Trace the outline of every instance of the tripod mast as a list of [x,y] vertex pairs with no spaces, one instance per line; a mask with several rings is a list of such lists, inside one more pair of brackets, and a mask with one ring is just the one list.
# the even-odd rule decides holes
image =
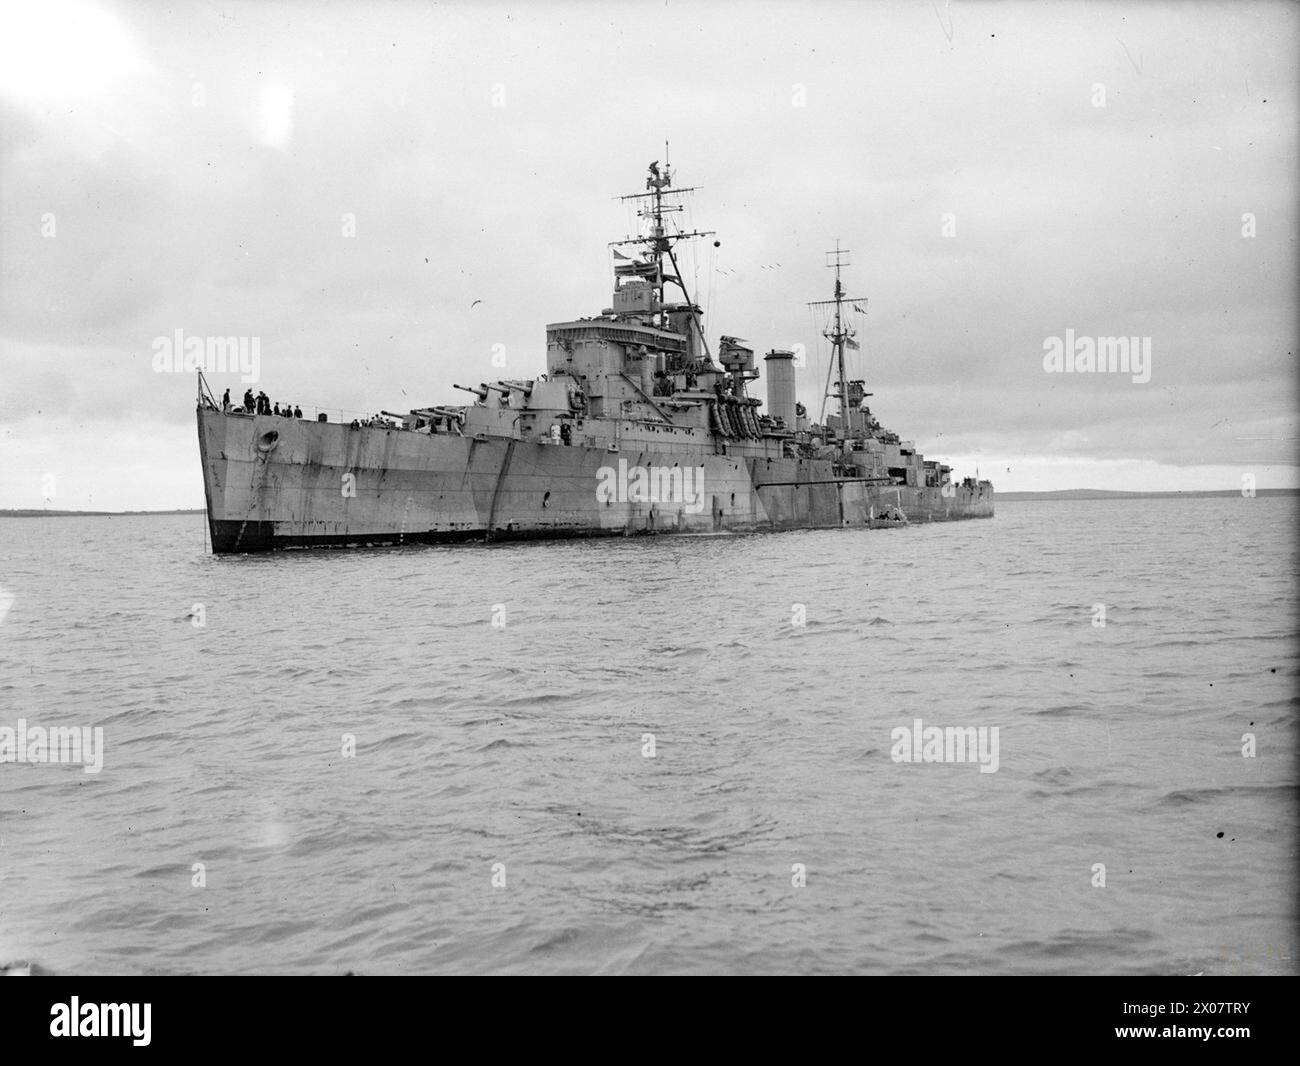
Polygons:
[[[658,306],[655,316],[656,323],[662,328],[667,324],[665,289],[668,282],[678,286],[700,333],[705,353],[709,353],[696,305],[682,278],[673,248],[676,242],[693,238],[714,236],[714,231],[669,232],[665,225],[665,215],[685,210],[680,203],[664,203],[665,197],[682,195],[696,190],[700,187],[672,188],[672,170],[666,161],[661,171],[657,160],[648,165],[647,192],[619,197],[620,201],[645,201],[644,206],[638,206],[637,215],[649,223],[649,235],[610,243],[613,248],[634,244],[644,246],[643,255],[653,260],[652,277]],[[671,268],[666,268],[665,255]]]
[[822,334],[832,341],[833,360],[832,366],[838,369],[838,393],[842,440],[847,441],[851,435],[851,428],[845,351],[847,347],[859,348],[855,339],[856,331],[845,323],[841,305],[847,300],[866,302],[866,297],[846,297],[841,278],[842,267],[850,265],[850,250],[840,248],[837,240],[837,249],[827,252],[827,267],[835,269],[834,299],[810,302],[809,307],[834,306],[834,317],[832,327]]

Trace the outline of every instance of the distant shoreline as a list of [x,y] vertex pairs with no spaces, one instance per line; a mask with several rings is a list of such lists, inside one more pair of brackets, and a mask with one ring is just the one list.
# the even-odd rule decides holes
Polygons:
[[[995,502],[1015,502],[1124,499],[1129,500],[1160,498],[1230,498],[1242,496],[1239,489],[1152,492],[1085,489],[1029,492],[1005,492],[995,494]],[[204,508],[134,511],[51,510],[35,509],[0,509],[0,518],[67,517],[114,517],[192,515],[204,515]],[[1300,488],[1282,488],[1278,489],[1257,489],[1256,495],[1261,497],[1300,496]]]
[[[1162,498],[1233,498],[1242,496],[1241,489],[1170,491],[1158,492],[1078,489],[1035,492],[1013,492],[995,493],[994,502],[1013,501],[1107,500],[1122,499],[1128,500]],[[1281,488],[1277,489],[1256,489],[1255,496],[1293,496],[1300,495],[1300,488]]]
[[0,517],[17,518],[52,517],[119,517],[185,515],[205,515],[204,508],[190,509],[131,511],[112,511],[33,509],[0,509]]

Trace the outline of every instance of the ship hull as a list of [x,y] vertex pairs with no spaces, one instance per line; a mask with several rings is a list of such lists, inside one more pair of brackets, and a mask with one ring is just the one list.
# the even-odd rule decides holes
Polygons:
[[[585,537],[650,533],[737,533],[816,528],[881,527],[910,523],[993,517],[993,490],[987,484],[924,488],[836,477],[828,460],[752,457],[640,445],[611,448],[555,445],[500,437],[468,437],[230,413],[200,407],[198,428],[210,532],[215,553],[256,552],[293,548],[420,544],[509,539]],[[627,490],[627,471],[685,468],[695,475],[684,492],[659,494]]]

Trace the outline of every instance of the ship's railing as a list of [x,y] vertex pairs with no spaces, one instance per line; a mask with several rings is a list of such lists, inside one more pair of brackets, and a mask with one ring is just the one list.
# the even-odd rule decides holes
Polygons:
[[[290,409],[296,407],[302,411],[301,421],[319,421],[322,414],[326,416],[324,420],[338,424],[349,424],[354,420],[364,424],[377,422],[387,425],[396,421],[396,428],[404,428],[401,420],[403,416],[394,417],[381,411],[362,411],[330,407],[308,406],[292,403]],[[198,387],[197,402],[200,407],[209,406],[216,410],[223,410],[223,405],[215,398],[202,371],[198,371]],[[226,413],[231,415],[253,417],[256,412],[247,412],[244,407],[242,395],[238,397],[232,396],[230,406]],[[273,397],[270,401],[272,409],[279,401]],[[279,417],[294,417],[282,412]]]
[[[325,421],[336,424],[349,424],[354,420],[364,425],[374,421],[400,429],[404,428],[400,418],[394,418],[377,411],[362,411],[329,407],[330,408],[290,404],[299,407],[303,411],[301,421],[318,422],[322,413],[326,415]],[[237,404],[233,395],[231,405],[227,414],[234,416],[254,417],[255,413],[245,412],[241,399]],[[220,411],[222,405],[214,401],[213,406]],[[273,407],[278,401],[275,397],[271,400]],[[279,417],[291,417],[282,413]]]

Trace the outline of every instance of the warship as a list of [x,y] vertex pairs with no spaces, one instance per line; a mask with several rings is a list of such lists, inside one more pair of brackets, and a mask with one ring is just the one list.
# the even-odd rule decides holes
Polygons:
[[714,353],[704,336],[703,309],[687,288],[677,250],[678,243],[715,237],[714,232],[686,231],[674,221],[692,187],[675,188],[671,168],[651,163],[644,191],[623,197],[639,219],[638,234],[609,244],[614,271],[611,305],[598,315],[546,326],[546,371],[536,377],[453,387],[473,397],[465,404],[439,404],[349,421],[265,413],[264,405],[217,403],[199,369],[197,423],[211,545],[216,554],[283,549],[609,535],[745,533],[816,528],[882,528],[912,523],[993,517],[994,487],[977,476],[954,481],[950,466],[924,458],[913,443],[882,427],[868,407],[864,379],[849,377],[847,352],[860,350],[857,324],[867,300],[846,295],[840,272],[849,262],[845,250],[826,253],[836,280],[831,298],[809,302],[831,347],[820,415],[815,422],[796,397],[796,371],[805,360],[793,349],[771,349],[763,355],[767,405],[747,391],[760,376],[755,350],[737,336],[721,335]]

